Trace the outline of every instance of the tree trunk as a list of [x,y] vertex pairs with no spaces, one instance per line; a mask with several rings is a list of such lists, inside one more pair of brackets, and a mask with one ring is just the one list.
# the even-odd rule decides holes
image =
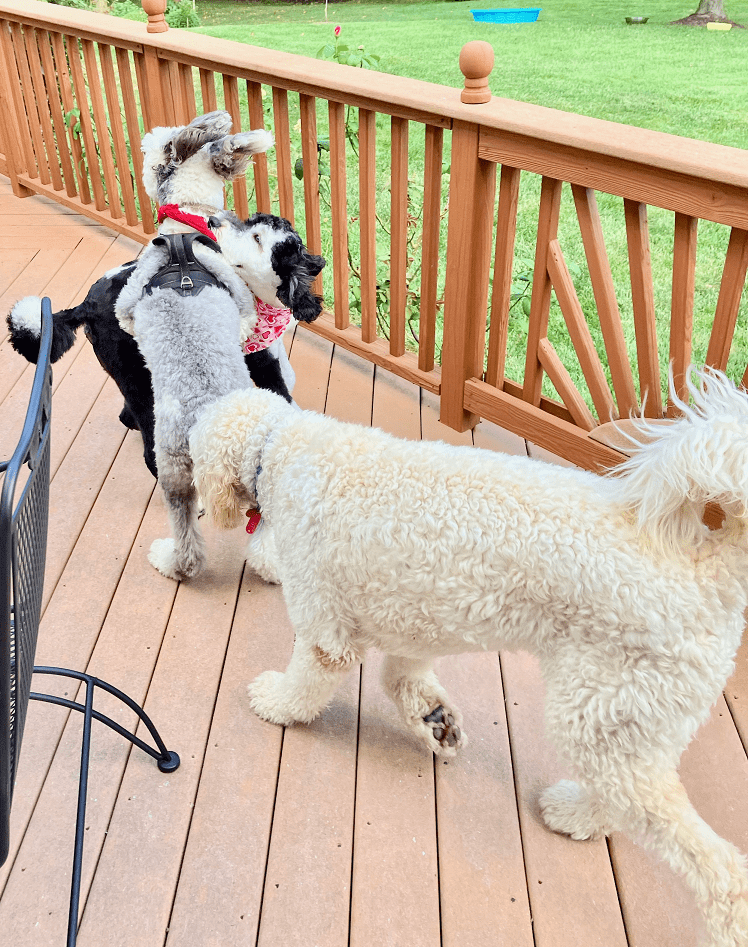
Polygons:
[[703,26],[710,22],[715,22],[728,23],[735,27],[742,28],[741,25],[730,20],[724,8],[724,4],[725,0],[699,0],[699,5],[697,11],[682,19],[674,21],[672,25],[690,25]]
[[699,6],[693,15],[696,16],[709,16],[722,20],[726,20],[727,18],[724,8],[724,0],[700,0]]

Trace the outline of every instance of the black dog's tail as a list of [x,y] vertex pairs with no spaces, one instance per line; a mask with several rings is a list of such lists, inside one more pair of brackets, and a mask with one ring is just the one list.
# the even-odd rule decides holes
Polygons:
[[[118,294],[137,262],[131,261],[109,271],[91,286],[85,298],[78,306],[53,313],[53,334],[51,354],[51,363],[55,362],[74,345],[77,331],[81,326],[112,310]],[[34,363],[38,360],[41,330],[41,298],[29,295],[16,303],[11,310],[6,320],[10,333],[10,341],[13,348],[30,362]]]
[[[41,328],[41,298],[34,296],[29,296],[22,299],[14,305],[7,317],[7,323],[10,333],[10,341],[13,348],[30,362],[36,363],[39,355]],[[53,333],[51,355],[51,362],[55,362],[72,347],[76,338],[76,331],[85,319],[85,305],[81,303],[78,307],[53,313]]]

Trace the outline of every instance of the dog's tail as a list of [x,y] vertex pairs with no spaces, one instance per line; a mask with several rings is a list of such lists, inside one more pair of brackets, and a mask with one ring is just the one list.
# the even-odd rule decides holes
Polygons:
[[[41,333],[41,298],[36,296],[29,296],[22,299],[14,305],[7,317],[7,323],[10,333],[10,341],[13,348],[30,362],[36,363],[38,359]],[[76,339],[76,331],[82,324],[85,312],[82,305],[71,309],[59,311],[53,314],[53,333],[51,353],[51,362],[55,362],[72,347]]]
[[668,425],[652,425],[643,420],[637,424],[647,442],[612,473],[609,483],[615,499],[636,514],[639,527],[662,552],[673,552],[698,547],[704,538],[702,518],[706,502],[718,502],[729,518],[748,524],[748,394],[734,385],[722,372],[709,369],[698,371],[690,368],[687,381],[692,403],[687,404],[678,397],[670,380],[671,399],[683,415]]

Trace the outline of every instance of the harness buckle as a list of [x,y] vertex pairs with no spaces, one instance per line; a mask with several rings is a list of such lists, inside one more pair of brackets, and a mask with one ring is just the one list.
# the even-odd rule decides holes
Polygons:
[[194,287],[194,283],[189,276],[185,274],[182,277],[180,285],[180,289],[189,291]]

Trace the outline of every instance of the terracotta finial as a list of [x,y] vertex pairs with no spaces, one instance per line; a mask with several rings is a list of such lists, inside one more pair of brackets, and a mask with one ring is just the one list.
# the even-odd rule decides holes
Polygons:
[[459,66],[465,78],[464,87],[461,93],[461,99],[462,103],[477,104],[489,102],[492,96],[487,81],[493,68],[494,62],[494,50],[489,42],[476,40],[466,43],[462,48],[459,59]]
[[141,0],[142,7],[148,16],[147,31],[152,33],[168,31],[169,27],[165,20],[164,16],[167,4],[167,0]]

